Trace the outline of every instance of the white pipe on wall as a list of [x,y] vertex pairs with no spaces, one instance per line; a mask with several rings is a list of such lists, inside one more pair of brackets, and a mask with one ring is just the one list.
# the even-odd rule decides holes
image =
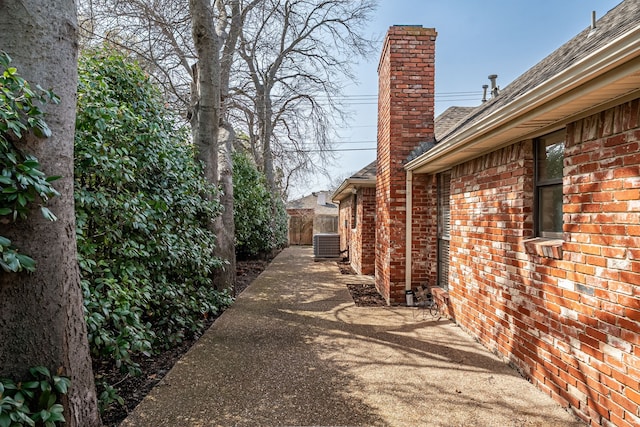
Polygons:
[[411,290],[412,274],[412,180],[413,172],[409,169],[406,176],[406,189],[405,193],[406,199],[406,238],[405,261],[405,290]]

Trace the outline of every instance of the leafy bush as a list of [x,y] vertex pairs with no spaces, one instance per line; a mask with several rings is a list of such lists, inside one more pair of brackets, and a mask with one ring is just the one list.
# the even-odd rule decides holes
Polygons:
[[63,406],[58,402],[61,396],[67,394],[71,383],[69,378],[57,375],[52,375],[46,367],[38,366],[29,369],[31,378],[25,381],[16,382],[10,379],[0,379],[0,427],[36,426],[55,427],[65,422],[63,415]]
[[234,186],[234,212],[236,236],[236,252],[239,257],[251,257],[269,253],[273,250],[285,246],[287,239],[287,216],[284,204],[280,198],[271,194],[267,188],[266,179],[247,155],[241,152],[237,152],[233,154]]
[[[16,68],[10,66],[11,58],[4,52],[0,52],[0,223],[6,223],[20,219],[26,219],[34,204],[38,203],[44,217],[53,221],[57,217],[45,206],[48,199],[59,194],[50,183],[57,177],[48,177],[42,172],[37,158],[23,151],[19,146],[25,136],[30,133],[39,138],[47,138],[52,134],[44,119],[44,113],[37,105],[49,102],[58,103],[58,98],[51,92],[42,90],[39,86],[33,88],[18,73]],[[32,258],[19,252],[6,237],[0,236],[0,266],[5,272],[35,271],[35,263]]]
[[139,66],[121,56],[99,51],[86,54],[80,59],[75,150],[76,207],[78,248],[90,344],[94,355],[115,361],[116,365],[136,372],[136,366],[130,357],[134,354],[148,354],[156,348],[170,346],[201,327],[203,320],[231,302],[230,296],[215,291],[210,279],[212,270],[221,266],[221,261],[211,256],[216,237],[206,228],[212,218],[219,214],[219,205],[204,196],[216,192],[204,179],[201,166],[197,163],[186,131],[173,120],[159,93]]

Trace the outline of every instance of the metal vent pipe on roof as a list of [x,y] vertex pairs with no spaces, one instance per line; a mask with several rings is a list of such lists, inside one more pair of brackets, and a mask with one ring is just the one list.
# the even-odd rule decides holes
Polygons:
[[499,88],[496,83],[496,80],[498,76],[497,74],[492,74],[488,76],[488,78],[491,82],[491,94],[492,98],[497,96],[498,94]]
[[483,90],[483,94],[482,103],[485,103],[487,100],[487,93],[488,85],[484,84],[486,85],[482,85]]
[[591,30],[597,29],[596,28],[596,11],[592,11],[591,18]]

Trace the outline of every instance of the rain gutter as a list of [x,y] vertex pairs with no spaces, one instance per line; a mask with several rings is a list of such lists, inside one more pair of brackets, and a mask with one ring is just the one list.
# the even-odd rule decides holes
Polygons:
[[344,180],[337,190],[333,193],[331,198],[333,202],[339,202],[352,194],[353,194],[353,190],[357,190],[358,188],[369,187],[376,187],[376,179],[360,178],[349,178]]
[[[469,159],[482,154],[481,148],[486,152],[492,147],[497,147],[513,141],[508,136],[501,139],[500,134],[529,122],[535,124],[535,119],[543,114],[577,99],[598,88],[588,85],[595,79],[613,70],[611,77],[596,82],[600,87],[627,76],[637,64],[624,65],[632,61],[640,55],[640,26],[629,31],[531,90],[527,93],[504,105],[458,133],[445,137],[443,141],[427,152],[406,164],[404,169],[418,173],[433,173],[446,168],[433,163],[439,159],[441,164],[452,154],[468,151]],[[491,147],[478,147],[482,141],[489,138],[493,139]],[[617,66],[620,70],[614,70]]]

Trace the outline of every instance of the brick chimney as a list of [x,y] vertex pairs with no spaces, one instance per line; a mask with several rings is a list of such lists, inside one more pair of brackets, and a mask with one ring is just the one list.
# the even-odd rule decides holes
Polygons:
[[390,304],[405,303],[405,253],[406,219],[405,215],[406,173],[403,167],[409,154],[422,142],[434,140],[434,84],[435,42],[437,34],[435,29],[418,26],[392,26],[386,36],[378,68],[379,73],[376,198],[376,286]]

